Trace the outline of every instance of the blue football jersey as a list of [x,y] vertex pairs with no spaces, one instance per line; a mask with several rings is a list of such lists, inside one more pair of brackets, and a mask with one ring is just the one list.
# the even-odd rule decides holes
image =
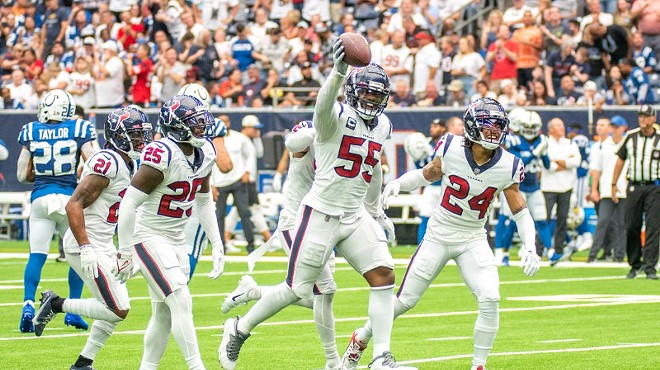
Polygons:
[[84,143],[96,140],[96,133],[94,125],[86,120],[77,119],[56,123],[43,123],[35,121],[24,125],[18,137],[18,142],[29,150],[32,154],[35,183],[31,198],[32,201],[42,196],[53,193],[71,195],[77,184],[76,170],[80,159],[81,148]]
[[[427,165],[428,163],[432,162],[435,157],[435,150],[437,145],[440,140],[440,137],[436,140],[430,139],[429,144],[432,149],[433,149],[433,153],[430,155],[414,162],[415,165],[417,169],[421,169]],[[430,184],[432,185],[430,186],[441,186],[441,180],[439,180]]]
[[[510,152],[521,159],[524,165],[524,178],[520,184],[520,190],[524,192],[533,192],[540,189],[539,176],[544,159],[534,156],[532,152],[541,142],[541,138],[537,137],[534,141],[530,142],[520,136],[509,134],[507,137],[508,140],[510,136],[515,136],[515,138],[511,138],[510,143],[509,152]],[[547,161],[547,156],[545,158]]]

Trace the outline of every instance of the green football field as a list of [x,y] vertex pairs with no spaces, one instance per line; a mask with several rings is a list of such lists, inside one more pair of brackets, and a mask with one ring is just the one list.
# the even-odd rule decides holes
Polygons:
[[[518,267],[500,268],[501,296],[500,330],[488,363],[488,369],[655,369],[660,367],[660,285],[641,276],[634,280],[625,280],[626,266],[607,265],[602,267],[570,262],[551,269],[546,262],[537,276],[528,279]],[[450,264],[440,275],[415,309],[395,321],[392,339],[392,350],[400,363],[413,364],[420,369],[469,369],[472,351],[472,333],[477,307],[472,295],[463,284],[456,267]],[[88,334],[63,325],[63,314],[56,317],[40,338],[18,332],[22,295],[22,281],[25,259],[0,259],[0,346],[4,369],[67,369],[76,360]],[[242,350],[237,369],[323,369],[324,358],[310,310],[293,305],[256,328]],[[202,356],[208,369],[218,369],[217,348],[221,339],[221,326],[228,316],[221,313],[220,306],[226,294],[233,290],[238,280],[246,270],[246,264],[230,257],[225,274],[215,281],[204,276],[211,268],[211,262],[202,261],[190,286],[194,302],[195,323]],[[150,305],[145,281],[138,276],[128,282],[132,308],[127,320],[121,323],[95,361],[95,369],[138,369],[143,347],[142,339],[150,314]],[[364,280],[345,263],[338,263],[336,274],[338,289],[335,300],[338,348],[342,352],[353,330],[366,321],[368,289]],[[63,295],[69,293],[66,279],[67,265],[50,259],[44,269],[39,291],[49,288]],[[269,262],[258,262],[253,275],[259,284],[275,284],[283,280],[287,266],[285,261]],[[160,369],[186,369],[185,362],[172,336]],[[403,278],[406,258],[413,253],[413,248],[395,248],[394,253],[400,263],[396,267],[397,283]],[[231,313],[242,315],[250,305],[237,308]],[[371,355],[370,346],[362,362],[365,369]],[[6,251],[20,248],[18,244],[0,249]]]

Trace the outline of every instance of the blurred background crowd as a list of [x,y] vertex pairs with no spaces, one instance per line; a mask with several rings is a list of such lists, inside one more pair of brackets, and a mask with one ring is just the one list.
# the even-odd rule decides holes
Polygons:
[[599,110],[605,105],[656,103],[660,97],[656,55],[660,52],[660,1],[644,0],[486,0],[140,0],[1,0],[0,71],[2,82],[0,109],[34,109],[47,90],[59,87],[70,92],[82,108],[107,108],[130,104],[156,108],[186,83],[200,82],[212,95],[213,107],[312,106],[317,90],[332,67],[331,50],[335,37],[344,32],[359,32],[370,42],[373,61],[382,65],[393,80],[391,106],[462,106],[480,96],[496,97],[507,108],[531,105],[584,105]]

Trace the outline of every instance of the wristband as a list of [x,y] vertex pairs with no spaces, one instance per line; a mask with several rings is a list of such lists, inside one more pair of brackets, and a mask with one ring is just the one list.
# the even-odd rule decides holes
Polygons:
[[93,246],[92,245],[88,243],[88,244],[81,245],[80,244],[79,249],[83,250],[82,249],[89,247]]

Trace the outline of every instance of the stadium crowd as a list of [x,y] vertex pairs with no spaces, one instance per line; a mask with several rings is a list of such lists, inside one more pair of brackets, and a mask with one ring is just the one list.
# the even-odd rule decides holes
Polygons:
[[507,108],[531,105],[576,105],[593,106],[656,103],[659,96],[656,54],[660,53],[660,3],[647,0],[590,0],[584,1],[514,0],[479,17],[473,17],[491,3],[466,0],[291,0],[287,1],[113,0],[2,0],[0,7],[2,26],[0,41],[2,88],[0,106],[6,109],[36,109],[39,100],[51,89],[62,88],[71,93],[82,108],[109,108],[133,103],[144,107],[158,107],[186,83],[201,82],[212,95],[212,107],[311,106],[318,89],[332,67],[331,48],[336,37],[343,32],[361,32],[370,42],[373,61],[382,65],[391,78],[394,91],[390,106],[462,106],[478,97],[495,97]]

